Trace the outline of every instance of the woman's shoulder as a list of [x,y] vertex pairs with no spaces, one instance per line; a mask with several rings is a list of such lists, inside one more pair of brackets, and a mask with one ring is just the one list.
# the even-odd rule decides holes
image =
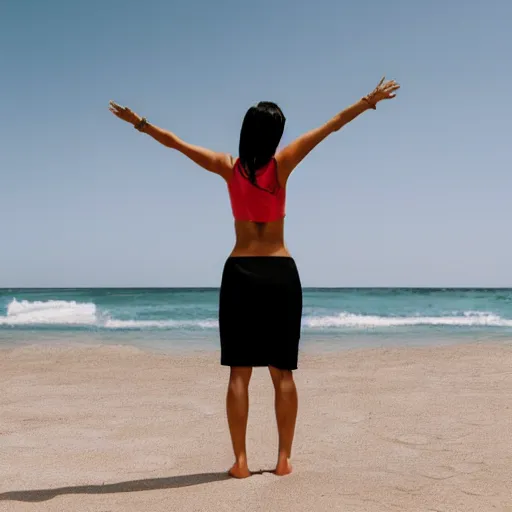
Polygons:
[[239,161],[239,159],[230,154],[226,154],[226,155],[228,162],[228,168],[226,172],[225,172],[223,176],[226,182],[228,183],[230,182]]

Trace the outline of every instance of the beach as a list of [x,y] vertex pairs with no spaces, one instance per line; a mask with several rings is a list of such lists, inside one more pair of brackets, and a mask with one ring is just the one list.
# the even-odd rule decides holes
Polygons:
[[255,369],[250,388],[251,397],[248,436],[249,467],[256,474],[245,480],[228,479],[225,472],[233,462],[224,406],[228,369],[219,366],[217,351],[164,354],[130,346],[28,346],[0,349],[0,511],[186,511],[332,510],[355,511],[512,511],[512,344],[506,343],[470,343],[416,347],[393,347],[341,350],[322,354],[302,353],[296,377],[300,403],[293,458],[294,474],[279,478],[270,472],[275,462],[277,441],[273,408],[273,389],[266,369]]

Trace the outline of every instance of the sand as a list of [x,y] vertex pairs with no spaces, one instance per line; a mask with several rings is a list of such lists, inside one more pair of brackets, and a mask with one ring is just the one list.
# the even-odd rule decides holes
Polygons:
[[154,354],[127,347],[45,348],[32,347],[0,350],[0,511],[166,512],[179,511],[461,511],[512,511],[512,343],[407,348],[351,350],[318,356],[302,355],[296,377],[301,397],[294,453],[294,475],[280,478],[269,472],[275,462],[277,442],[273,412],[273,392],[267,369],[255,369],[252,382],[248,442],[250,469],[260,472],[245,480],[227,479],[225,472],[233,462],[223,407],[228,370],[218,365],[218,354],[172,355]]

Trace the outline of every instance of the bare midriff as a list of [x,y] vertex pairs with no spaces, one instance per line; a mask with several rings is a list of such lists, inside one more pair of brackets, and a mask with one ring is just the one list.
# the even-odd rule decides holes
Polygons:
[[250,221],[239,221],[235,220],[235,228],[236,240],[235,245],[230,255],[231,257],[256,256],[290,257],[290,254],[284,242],[284,218],[275,221],[264,223],[258,223]]

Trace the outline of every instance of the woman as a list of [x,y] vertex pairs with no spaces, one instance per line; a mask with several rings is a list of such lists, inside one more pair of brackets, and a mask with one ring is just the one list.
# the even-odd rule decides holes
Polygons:
[[285,117],[277,104],[262,101],[249,109],[242,124],[239,145],[239,158],[186,143],[172,133],[156,127],[127,108],[110,101],[110,109],[115,115],[169,148],[176,149],[205,169],[222,177],[227,183],[235,223],[236,243],[224,267],[220,292],[219,319],[221,350],[221,364],[231,367],[226,403],[228,422],[236,461],[229,472],[235,478],[250,477],[245,444],[248,413],[248,388],[253,366],[268,366],[275,390],[275,407],[279,438],[278,458],[275,474],[288,475],[292,470],[290,459],[298,406],[297,393],[292,372],[297,366],[302,310],[302,291],[298,270],[284,243],[284,228],[286,185],[290,174],[315,146],[368,109],[375,109],[378,102],[395,97],[399,85],[394,81],[385,82],[384,77],[372,92],[319,127],[303,135],[276,154],[285,127]]

